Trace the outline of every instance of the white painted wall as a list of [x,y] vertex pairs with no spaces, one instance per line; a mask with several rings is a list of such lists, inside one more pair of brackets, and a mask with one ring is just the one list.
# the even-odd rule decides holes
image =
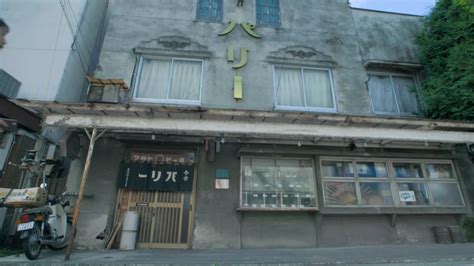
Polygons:
[[68,16],[73,23],[72,27],[76,32],[87,0],[0,0],[0,15],[10,27],[10,32],[7,36],[7,45],[0,53],[0,67],[22,82],[18,97],[36,100],[55,100],[59,89],[67,61],[70,56],[74,39],[60,3],[64,4]]

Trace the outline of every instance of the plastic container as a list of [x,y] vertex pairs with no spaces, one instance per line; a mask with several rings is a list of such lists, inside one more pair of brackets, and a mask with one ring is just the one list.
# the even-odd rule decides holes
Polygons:
[[455,243],[465,243],[466,241],[466,237],[465,239],[464,233],[461,227],[459,226],[450,226],[448,227],[451,238],[451,240]]
[[124,217],[121,237],[119,249],[122,250],[134,250],[136,245],[137,233],[139,221],[139,216],[137,212],[135,211],[129,211],[125,212]]
[[445,244],[449,244],[451,243],[451,239],[450,232],[447,226],[436,226],[434,227],[433,228],[434,235],[435,237],[436,243]]

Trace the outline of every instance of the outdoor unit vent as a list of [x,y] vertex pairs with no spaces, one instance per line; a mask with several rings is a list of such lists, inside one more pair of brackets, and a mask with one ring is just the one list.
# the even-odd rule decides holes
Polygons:
[[128,87],[123,80],[115,79],[99,79],[88,77],[89,85],[87,96],[87,101],[97,103],[121,103],[125,102],[127,95]]
[[2,69],[0,69],[0,94],[2,94],[7,97],[11,99],[13,99],[17,97],[21,84],[19,81]]

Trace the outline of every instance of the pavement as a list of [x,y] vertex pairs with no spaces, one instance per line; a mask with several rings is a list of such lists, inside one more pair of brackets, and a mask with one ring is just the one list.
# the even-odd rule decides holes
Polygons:
[[441,244],[431,245],[390,245],[358,247],[303,249],[228,249],[206,250],[138,250],[132,251],[106,250],[96,250],[92,251],[78,250],[73,251],[70,261],[64,261],[64,251],[53,251],[45,249],[36,261],[28,261],[24,255],[0,258],[1,265],[103,265],[209,265],[213,266],[224,265],[362,265],[474,265],[474,243],[458,244],[445,245]]

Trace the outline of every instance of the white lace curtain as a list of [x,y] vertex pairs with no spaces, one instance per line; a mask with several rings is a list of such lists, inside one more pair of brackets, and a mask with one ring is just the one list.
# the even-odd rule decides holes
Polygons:
[[329,74],[329,71],[312,69],[303,69],[275,68],[275,82],[278,106],[300,107],[319,108],[334,108],[333,98]]
[[418,99],[416,94],[413,90],[415,89],[415,84],[413,78],[409,77],[391,76],[383,76],[371,75],[368,83],[370,95],[375,112],[382,113],[409,113],[414,114],[419,113]]
[[201,80],[202,63],[201,61],[179,60],[171,60],[143,59],[141,69],[139,84],[136,96],[136,98],[170,100],[182,100],[199,101]]

